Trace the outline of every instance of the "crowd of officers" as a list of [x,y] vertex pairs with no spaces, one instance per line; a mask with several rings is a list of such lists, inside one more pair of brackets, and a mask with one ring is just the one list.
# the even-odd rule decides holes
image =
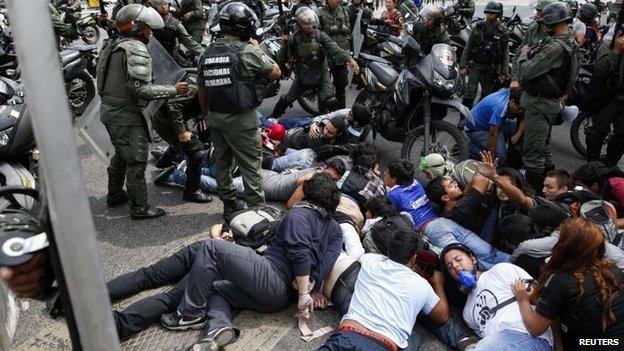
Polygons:
[[[237,164],[244,179],[247,205],[253,205],[264,202],[259,169],[261,149],[256,111],[263,98],[263,88],[268,80],[279,80],[290,71],[294,72],[294,81],[287,93],[280,96],[270,117],[277,118],[303,93],[311,89],[317,90],[320,112],[328,112],[345,107],[348,68],[356,71],[360,69],[352,56],[352,35],[358,16],[363,29],[372,18],[372,12],[359,0],[353,0],[348,7],[342,7],[337,0],[327,0],[324,7],[317,8],[313,0],[301,0],[291,8],[296,23],[295,30],[283,30],[282,45],[285,60],[277,64],[259,48],[254,36],[264,13],[263,3],[253,0],[220,4],[219,22],[222,35],[205,50],[202,44],[205,21],[201,0],[181,0],[174,16],[170,11],[170,0],[152,0],[143,4],[115,6],[111,18],[102,17],[102,25],[108,30],[111,41],[103,50],[98,68],[97,87],[102,99],[101,116],[116,150],[109,167],[108,206],[130,202],[132,219],[152,218],[164,215],[164,210],[148,205],[145,175],[150,134],[142,109],[153,99],[168,99],[153,119],[155,131],[168,143],[182,150],[188,161],[185,201],[208,202],[213,199],[199,190],[200,167],[204,150],[203,142],[185,124],[189,118],[204,116],[201,126],[209,131],[215,151],[219,185],[218,196],[223,201],[226,213],[240,209],[232,183],[232,171]],[[508,28],[502,23],[503,5],[492,0],[484,8],[485,18],[474,21],[459,64],[460,73],[468,78],[462,103],[470,108],[474,105],[479,85],[483,97],[504,86],[522,90],[525,135],[522,158],[528,182],[539,188],[546,173],[554,168],[549,144],[552,126],[576,80],[579,64],[579,40],[586,40],[570,30],[579,6],[576,1],[541,0],[537,3],[535,19],[517,52],[510,55]],[[588,133],[588,151],[590,159],[599,159],[601,146],[613,120],[616,128],[607,149],[607,162],[615,165],[624,152],[624,123],[619,123],[622,93],[610,88],[611,97],[594,117],[594,125]],[[437,5],[415,6],[411,0],[389,0],[386,13],[396,9],[402,16],[419,15],[411,33],[421,46],[423,54],[428,54],[434,44],[451,42],[444,23],[445,10]],[[152,35],[179,64],[188,67],[199,61],[198,75],[189,74],[174,86],[153,85],[152,62],[146,44]],[[596,61],[596,73],[607,77],[620,76],[623,41],[618,32],[612,45],[603,45]],[[474,0],[455,3],[455,11],[469,21],[474,14]],[[597,16],[592,4],[584,4],[579,10],[579,18]],[[622,79],[607,78],[611,85],[620,86]],[[406,64],[413,64],[419,58],[409,58]]]

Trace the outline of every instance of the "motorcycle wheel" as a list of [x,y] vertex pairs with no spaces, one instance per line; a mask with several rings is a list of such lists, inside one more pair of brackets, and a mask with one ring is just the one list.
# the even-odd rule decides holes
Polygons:
[[83,28],[80,34],[82,39],[85,43],[90,45],[97,44],[100,38],[100,32],[99,28],[95,25],[90,25],[84,28]]
[[[581,113],[572,123],[570,130],[570,136],[571,142],[574,148],[582,157],[587,158],[586,136],[586,132],[591,125],[591,118],[589,114]],[[611,130],[605,139],[602,148],[601,153],[601,157],[606,155],[606,150],[608,142],[612,135],[612,131]]]
[[95,86],[91,77],[85,70],[65,83],[68,100],[72,112],[77,116],[81,115],[86,109],[89,104],[95,97]]
[[405,141],[403,143],[401,154],[402,158],[409,160],[412,164],[417,165],[420,163],[420,158],[431,153],[437,153],[441,154],[448,160],[454,163],[457,163],[469,158],[468,144],[468,140],[456,126],[450,123],[443,121],[433,120],[430,126],[431,143],[428,150],[423,150],[424,136],[424,126],[421,125],[407,133]]
[[307,91],[297,98],[297,100],[301,107],[308,113],[315,115],[319,115],[318,102],[318,96],[316,90]]

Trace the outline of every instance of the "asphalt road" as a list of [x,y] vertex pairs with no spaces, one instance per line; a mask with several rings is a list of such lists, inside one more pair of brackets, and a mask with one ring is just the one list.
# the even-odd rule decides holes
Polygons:
[[[185,244],[205,237],[210,226],[220,221],[219,217],[222,207],[221,202],[217,200],[207,205],[192,204],[182,201],[182,192],[178,189],[157,187],[150,182],[148,186],[150,203],[164,208],[168,213],[164,218],[148,221],[134,221],[130,219],[127,206],[111,209],[106,206],[106,165],[99,160],[86,145],[80,143],[79,148],[85,183],[96,227],[105,279],[109,280],[121,274],[152,263]],[[46,330],[53,322],[44,314],[42,303],[22,301],[23,308],[14,342],[14,347],[32,345],[33,336],[45,337]],[[572,148],[569,136],[569,125],[564,124],[553,128],[551,145],[556,166],[572,171],[583,163],[583,159]],[[301,341],[296,328],[292,328],[277,343],[274,350],[312,350],[319,346],[323,339],[307,344]],[[380,162],[384,164],[388,161],[400,157],[400,145],[379,139],[375,141],[381,150]],[[338,321],[337,313],[330,311],[315,314],[319,317],[312,324],[312,328],[328,325],[336,325]],[[445,348],[441,343],[425,333],[421,350],[440,350]],[[260,109],[262,113],[269,114],[277,100],[273,98],[264,101]],[[306,116],[305,112],[296,104],[293,108],[287,111],[287,116]],[[150,159],[147,175],[148,182],[159,172],[152,164],[154,160]],[[526,5],[517,7],[522,16],[529,16],[532,11]],[[348,90],[348,105],[353,102],[357,94],[357,90]],[[513,5],[506,1],[505,12],[510,12]],[[477,14],[482,14],[482,4],[477,7]],[[53,349],[65,349],[65,346],[57,344]],[[282,92],[286,92],[287,86],[282,86]],[[526,1],[515,1],[526,4]]]

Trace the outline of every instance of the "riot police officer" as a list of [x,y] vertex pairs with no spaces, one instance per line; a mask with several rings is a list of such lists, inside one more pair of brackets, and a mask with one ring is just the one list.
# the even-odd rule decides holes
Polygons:
[[558,0],[538,0],[535,9],[536,12],[534,18],[534,22],[529,26],[528,33],[523,39],[516,57],[516,61],[512,68],[512,74],[510,88],[515,89],[520,88],[519,76],[517,59],[520,57],[520,51],[523,47],[534,48],[540,40],[548,36],[548,28],[540,22],[542,9],[546,6],[557,1]]
[[348,51],[342,49],[325,33],[316,28],[319,22],[318,17],[314,11],[304,7],[298,10],[297,19],[299,28],[287,39],[283,36],[282,48],[288,58],[292,61],[295,78],[288,92],[280,97],[273,110],[272,117],[276,118],[282,116],[287,108],[305,91],[317,89],[318,94],[319,110],[332,111],[338,109],[338,103],[331,85],[330,71],[328,65],[328,58],[338,62],[346,62],[347,66],[354,70],[360,69]]
[[[145,178],[145,172],[147,163],[149,134],[148,124],[142,114],[142,108],[146,106],[148,99],[167,98],[186,92],[188,83],[178,83],[174,86],[153,85],[152,66],[146,44],[150,37],[152,29],[162,28],[164,24],[158,13],[154,9],[135,4],[122,7],[116,15],[116,27],[122,37],[113,40],[102,51],[97,68],[97,86],[101,99],[100,113],[102,122],[106,127],[115,150],[108,169],[108,189],[107,204],[112,207],[130,201],[130,211],[132,219],[144,219],[160,217],[165,214],[164,209],[152,207],[147,203],[147,188]],[[127,194],[123,191],[124,178],[126,182]]]
[[[187,126],[186,122],[201,115],[201,109],[199,105],[198,98],[197,77],[193,74],[188,74],[184,79],[188,84],[188,91],[184,94],[178,95],[167,100],[166,104],[160,108],[152,119],[154,129],[162,139],[166,141],[172,147],[183,152],[186,157],[186,175],[185,188],[183,194],[183,200],[198,203],[206,203],[212,201],[212,197],[203,193],[200,189],[201,167],[204,157],[204,147],[203,142],[199,140],[197,134],[192,133]],[[160,178],[173,172],[174,167],[172,166],[153,181],[158,185]]]
[[488,95],[495,90],[495,83],[499,80],[506,81],[509,76],[509,36],[507,28],[499,21],[503,14],[503,5],[499,2],[490,1],[486,5],[484,11],[486,18],[475,23],[471,32],[460,61],[460,73],[464,76],[468,75],[468,82],[462,104],[471,108],[477,93],[478,84],[481,84],[481,98]]
[[353,31],[358,14],[361,9],[363,11],[361,19],[362,20],[361,25],[361,30],[364,35],[365,33],[366,26],[372,19],[373,13],[368,7],[364,6],[364,0],[351,0],[351,2],[346,9],[349,16],[349,19],[351,31]]
[[78,38],[79,34],[74,27],[66,23],[62,20],[60,15],[56,8],[49,2],[48,5],[51,17],[54,32],[56,37],[57,47],[60,45],[61,38],[65,38],[72,41]]
[[[350,51],[350,42],[351,34],[349,18],[347,11],[339,5],[339,0],[327,0],[326,5],[317,10],[317,14],[319,18],[319,29],[329,35],[331,39],[337,43],[343,50]],[[348,84],[348,73],[345,65],[347,61],[338,59],[329,60],[330,72],[332,76],[335,93],[339,108],[345,108],[346,98],[346,88]]]
[[182,21],[185,28],[190,35],[197,43],[201,44],[203,40],[203,36],[205,29],[205,16],[203,6],[201,0],[180,0],[179,2],[180,18]]
[[572,20],[568,6],[561,2],[556,2],[546,6],[542,11],[540,20],[548,29],[549,37],[545,38],[535,49],[522,48],[518,62],[520,77],[524,92],[521,98],[521,102],[525,115],[525,135],[522,158],[526,172],[526,180],[536,189],[542,187],[546,171],[554,169],[549,145],[552,125],[561,108],[561,98],[566,96],[576,81],[579,67],[578,50],[578,44],[569,31],[568,25]]
[[[433,45],[440,43],[450,43],[450,37],[443,22],[445,17],[444,10],[440,5],[427,5],[422,7],[419,13],[421,20],[415,23],[412,36],[420,45],[422,53],[426,55],[429,54]],[[412,65],[417,62],[417,58],[406,58],[407,64]]]
[[152,6],[158,11],[164,22],[165,27],[153,30],[153,34],[156,39],[174,59],[180,66],[187,67],[193,64],[188,59],[184,58],[178,50],[178,42],[180,43],[196,57],[200,56],[204,49],[199,43],[192,38],[179,20],[171,15],[170,10],[170,0],[150,0]]
[[586,139],[588,162],[601,161],[601,151],[606,137],[609,133],[613,123],[613,133],[607,145],[607,153],[602,161],[609,166],[617,165],[624,152],[624,76],[623,72],[624,66],[624,35],[619,34],[614,38],[607,40],[600,46],[595,63],[595,77],[603,83],[598,86],[592,85],[591,89],[600,89],[597,95],[601,101],[592,101],[592,107],[601,107],[592,111],[592,125],[587,132]]
[[475,9],[475,1],[473,0],[458,0],[453,6],[456,12],[463,18],[468,21],[468,24],[470,22],[474,15]]
[[200,105],[206,116],[205,120],[212,136],[217,170],[216,178],[218,183],[217,192],[224,205],[224,216],[242,207],[236,202],[236,191],[232,183],[233,171],[236,162],[242,176],[245,189],[245,200],[249,206],[265,203],[261,174],[261,141],[256,107],[260,105],[263,98],[264,80],[280,80],[281,72],[278,65],[274,62],[257,46],[257,42],[250,37],[254,34],[259,22],[254,12],[247,6],[238,2],[232,2],[223,7],[219,14],[219,25],[224,36],[215,40],[204,52],[199,62],[198,93]]
[[[265,17],[265,13],[264,6],[262,0],[244,0],[240,1],[237,1],[244,4],[250,8],[256,14],[257,18],[261,21]],[[226,5],[232,2],[234,2],[234,0],[228,0],[221,2],[217,5],[219,11]]]

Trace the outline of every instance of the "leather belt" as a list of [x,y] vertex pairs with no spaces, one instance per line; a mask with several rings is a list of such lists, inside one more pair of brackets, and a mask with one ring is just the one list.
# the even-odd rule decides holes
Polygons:
[[374,340],[383,346],[389,351],[398,351],[398,347],[393,341],[386,337],[380,334],[370,330],[359,323],[355,321],[351,320],[344,320],[338,328],[337,331],[344,331],[353,332],[366,337],[370,338]]

